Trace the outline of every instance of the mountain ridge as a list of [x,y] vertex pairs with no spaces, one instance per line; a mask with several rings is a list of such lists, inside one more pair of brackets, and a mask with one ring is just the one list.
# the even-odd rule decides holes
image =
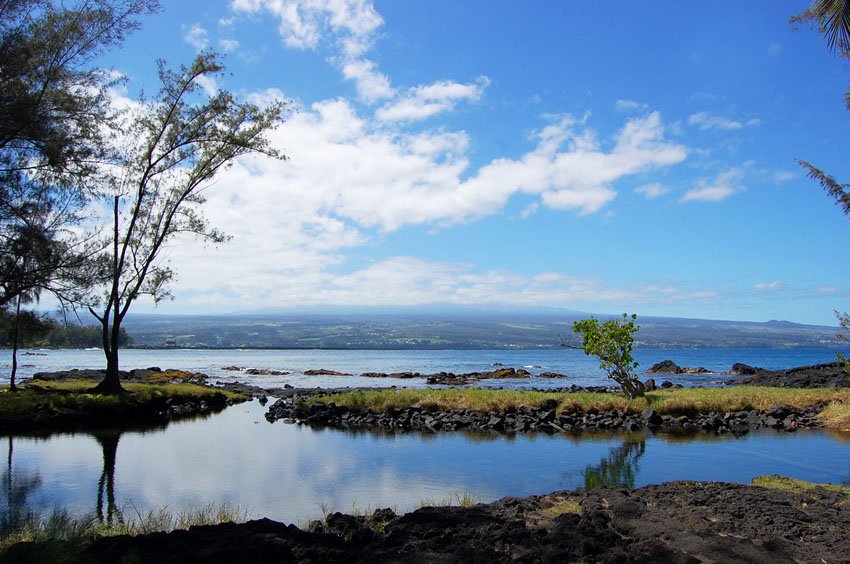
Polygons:
[[[606,319],[617,315],[593,314],[553,309],[545,311],[495,310],[471,310],[457,307],[453,312],[413,311],[330,312],[266,313],[258,312],[208,315],[130,314],[124,325],[139,347],[175,346],[180,347],[249,348],[405,349],[461,349],[558,348],[561,336],[571,344],[577,344],[577,338],[572,332],[572,322],[591,316]],[[815,347],[842,348],[835,336],[839,328],[773,320],[760,322],[640,316],[637,321],[641,328],[636,335],[636,346],[662,348]]]

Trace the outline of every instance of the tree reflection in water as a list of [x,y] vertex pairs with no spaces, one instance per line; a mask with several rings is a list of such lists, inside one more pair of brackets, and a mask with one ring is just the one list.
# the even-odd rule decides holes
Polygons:
[[602,459],[598,465],[586,467],[583,472],[585,490],[589,490],[603,486],[634,488],[636,474],[639,468],[638,461],[645,451],[646,447],[645,437],[630,436],[626,438],[622,444],[611,449],[607,457]]
[[27,498],[42,485],[42,480],[38,473],[24,473],[13,470],[14,437],[11,433],[8,437],[8,448],[7,463],[3,475],[3,493],[5,498],[4,511],[0,512],[0,532],[17,529],[23,526],[32,514],[27,503]]
[[[103,469],[98,484],[96,511],[99,522],[112,525],[114,516],[116,516],[119,523],[124,522],[121,513],[116,511],[115,496],[115,469],[118,444],[121,436],[121,431],[100,431],[92,434],[102,448],[103,464]],[[104,515],[104,495],[106,499],[106,512]]]

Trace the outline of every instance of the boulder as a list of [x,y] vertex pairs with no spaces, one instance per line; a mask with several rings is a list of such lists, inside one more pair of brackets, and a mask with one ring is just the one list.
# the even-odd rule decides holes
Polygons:
[[680,374],[684,372],[684,369],[679,366],[673,361],[668,359],[655,364],[645,372],[652,374],[659,373]]
[[304,371],[303,375],[314,376],[350,376],[353,374],[324,369],[309,369]]
[[733,375],[754,375],[759,374],[765,372],[765,369],[750,366],[743,363],[736,363],[731,367],[730,374]]

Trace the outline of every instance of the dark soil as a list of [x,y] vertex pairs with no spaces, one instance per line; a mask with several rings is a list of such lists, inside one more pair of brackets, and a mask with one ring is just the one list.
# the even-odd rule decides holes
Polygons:
[[[850,505],[842,494],[819,489],[801,494],[736,484],[688,482],[674,482],[630,491],[602,488],[587,492],[561,492],[522,499],[510,498],[470,507],[426,507],[397,518],[391,510],[379,510],[371,517],[356,517],[335,513],[322,522],[313,522],[308,531],[266,519],[240,524],[194,527],[186,531],[98,539],[82,555],[94,562],[180,563],[185,562],[567,562],[850,562]],[[17,545],[5,557],[25,560],[27,545]]]
[[770,371],[758,368],[751,368],[754,374],[742,379],[727,382],[733,384],[740,384],[781,387],[810,388],[835,387],[850,387],[850,377],[844,369],[844,364],[839,362],[800,367],[776,371]]

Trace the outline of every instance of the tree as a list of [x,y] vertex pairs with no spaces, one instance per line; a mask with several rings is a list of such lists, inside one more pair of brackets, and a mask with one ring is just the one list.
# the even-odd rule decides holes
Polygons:
[[[811,7],[799,15],[791,17],[791,23],[795,26],[801,23],[817,23],[820,33],[826,38],[829,51],[845,58],[850,58],[850,0],[816,0]],[[820,185],[842,210],[850,218],[850,184],[842,184],[833,177],[809,162],[801,159],[797,159],[799,164],[806,169],[809,177],[817,181]],[[847,332],[850,328],[850,315],[835,311],[840,326],[844,333],[837,334],[838,340],[850,341]],[[845,364],[845,369],[850,375],[850,359],[837,352],[837,358]],[[845,106],[850,111],[850,90],[845,95]]]
[[168,284],[175,274],[161,255],[165,243],[179,234],[192,234],[207,242],[220,243],[228,239],[223,233],[209,226],[198,207],[204,202],[203,193],[220,171],[230,165],[239,156],[256,153],[285,158],[268,144],[265,134],[279,123],[285,105],[279,101],[263,109],[248,103],[239,102],[226,90],[204,100],[201,83],[224,70],[214,53],[205,53],[198,56],[191,66],[172,71],[159,61],[159,74],[162,86],[157,101],[141,101],[122,130],[123,136],[118,142],[123,153],[119,168],[104,192],[110,191],[111,224],[108,228],[111,240],[108,251],[108,284],[98,310],[89,308],[102,326],[102,345],[107,363],[106,376],[96,389],[104,393],[122,392],[119,376],[119,339],[121,325],[133,302],[143,295],[151,296],[155,304],[170,296]]
[[629,316],[624,313],[621,319],[612,319],[600,324],[598,320],[594,318],[587,319],[574,322],[572,330],[582,338],[582,347],[586,355],[597,356],[600,360],[599,367],[607,372],[608,376],[619,384],[624,393],[630,400],[644,395],[644,386],[632,372],[639,364],[634,360],[631,353],[634,342],[633,334],[640,328],[635,323],[636,315]]
[[78,299],[93,270],[85,267],[98,246],[92,237],[72,235],[69,227],[79,224],[88,196],[88,187],[108,149],[102,140],[102,126],[111,117],[106,88],[114,82],[107,74],[91,65],[96,56],[120,43],[128,33],[138,28],[137,16],[159,10],[158,0],[80,0],[60,3],[47,0],[0,0],[0,307],[14,303],[17,295],[44,288],[64,301]]
[[[836,335],[838,339],[845,342],[850,342],[850,314],[846,313],[841,313],[835,310],[835,313],[839,321],[839,325],[842,331]],[[844,355],[840,353],[835,353],[840,362],[844,362],[845,366],[844,369],[847,374],[850,375],[850,357]]]
[[825,36],[829,50],[833,53],[845,55],[850,49],[850,0],[815,0],[810,7],[800,14],[789,19],[794,27],[802,23],[814,23],[818,25],[820,33]]

